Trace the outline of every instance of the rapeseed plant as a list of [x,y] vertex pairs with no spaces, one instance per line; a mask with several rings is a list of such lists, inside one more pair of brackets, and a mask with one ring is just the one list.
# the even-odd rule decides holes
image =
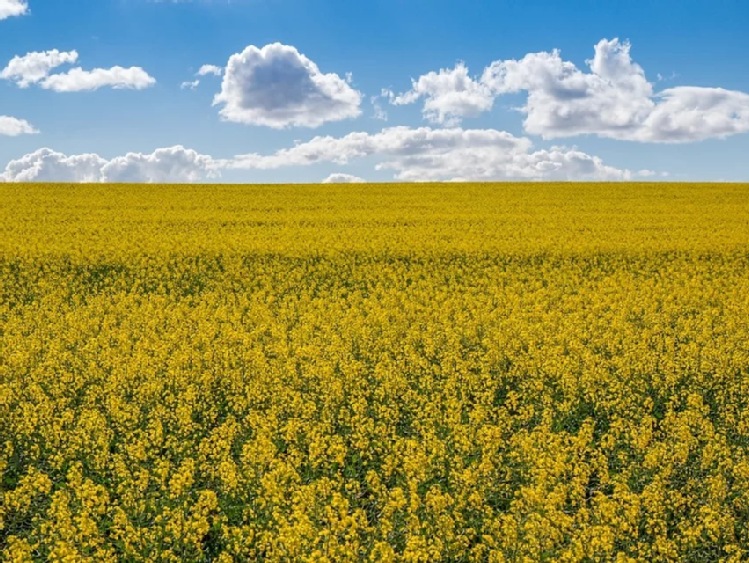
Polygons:
[[105,561],[259,560],[312,561],[667,561],[744,560],[749,554],[749,380],[749,189],[736,185],[473,185],[241,186],[0,186],[0,551],[2,560]]

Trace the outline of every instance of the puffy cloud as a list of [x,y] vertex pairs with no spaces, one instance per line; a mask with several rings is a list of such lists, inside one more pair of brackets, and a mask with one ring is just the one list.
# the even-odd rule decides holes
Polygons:
[[638,131],[655,107],[652,85],[646,79],[643,69],[630,59],[630,45],[616,40],[602,40],[596,45],[594,58],[588,62],[592,72],[584,73],[571,62],[563,61],[559,52],[529,54],[519,61],[510,60],[492,63],[485,71],[482,80],[499,94],[524,90],[528,92],[527,104],[523,110],[527,115],[525,123],[526,131],[548,138],[555,138],[583,134],[595,134],[606,137],[632,139],[642,135]]
[[[196,75],[201,77],[209,75],[220,76],[223,74],[223,68],[213,65],[206,64],[201,66]],[[200,79],[196,79],[192,81],[185,81],[181,83],[180,88],[184,90],[184,89],[195,90],[200,84]]]
[[0,73],[0,78],[14,81],[22,89],[36,83],[43,88],[59,92],[73,92],[94,90],[104,87],[111,87],[115,89],[143,89],[151,86],[157,82],[140,67],[124,68],[120,66],[109,68],[95,68],[91,70],[85,70],[80,67],[73,68],[64,73],[50,74],[52,70],[60,66],[77,62],[79,54],[75,51],[63,52],[56,49],[50,51],[29,53],[23,56],[15,56]]
[[11,182],[114,182],[141,183],[170,183],[197,182],[217,175],[217,163],[210,157],[180,146],[158,149],[151,154],[133,153],[107,160],[95,154],[68,155],[46,148],[40,149],[19,159],[11,161],[0,176],[0,180]]
[[345,173],[333,173],[321,181],[324,184],[329,184],[352,183],[364,183],[367,181],[360,177],[353,175]]
[[0,135],[11,136],[16,136],[24,134],[34,134],[38,132],[28,121],[12,117],[0,115]]
[[452,69],[442,69],[438,72],[431,72],[412,81],[412,89],[404,94],[390,96],[391,103],[395,105],[411,104],[424,97],[423,114],[428,121],[445,125],[457,125],[463,117],[473,117],[490,110],[494,100],[494,94],[489,87],[469,76],[467,67],[463,63],[459,63]]
[[524,128],[529,133],[549,139],[589,134],[616,139],[649,142],[684,142],[723,137],[749,131],[749,95],[742,92],[711,88],[682,86],[654,92],[653,84],[647,80],[644,70],[631,59],[629,42],[603,39],[595,46],[593,59],[586,61],[589,71],[580,70],[574,63],[563,60],[558,50],[528,54],[521,59],[496,61],[490,64],[479,78],[471,78],[465,66],[460,64],[453,69],[426,74],[413,82],[412,90],[399,96],[391,96],[391,103],[402,104],[413,103],[423,98],[425,118],[446,124],[490,109],[494,97],[509,93],[527,92],[527,103],[520,109],[525,115]]
[[48,148],[43,148],[9,163],[0,178],[4,181],[27,182],[38,181],[61,182],[97,182],[101,180],[101,168],[107,162],[96,154],[85,154],[69,156],[52,150]]
[[[213,65],[205,64],[207,65],[202,65],[196,74],[196,76],[205,76],[209,75],[220,76],[223,74],[223,68]],[[181,83],[180,88],[184,90],[184,89],[195,90],[200,84],[200,79],[196,79],[192,81],[185,81]]]
[[530,139],[515,137],[509,133],[492,129],[473,129],[451,128],[445,129],[392,127],[373,134],[362,132],[351,133],[342,137],[321,136],[268,155],[254,154],[242,155],[226,163],[226,167],[240,169],[275,169],[288,166],[302,166],[325,162],[344,164],[356,158],[370,157],[378,159],[377,169],[393,170],[398,180],[451,180],[556,179],[623,180],[631,177],[631,172],[606,165],[601,159],[574,149],[556,147],[549,150],[533,151]]
[[308,165],[320,162],[332,162],[344,165],[352,159],[375,155],[395,155],[404,156],[427,153],[442,153],[465,149],[478,149],[489,147],[509,152],[528,149],[531,144],[529,140],[515,137],[509,133],[490,129],[481,129],[465,130],[460,128],[444,129],[433,129],[429,127],[414,128],[399,126],[384,129],[379,133],[353,132],[342,137],[322,136],[315,137],[309,141],[281,150],[269,155],[249,154],[234,158],[233,165],[240,168],[272,169],[288,166]]
[[214,105],[223,105],[219,113],[225,120],[246,124],[282,128],[292,126],[317,127],[327,122],[360,116],[361,94],[350,86],[347,81],[334,73],[322,74],[316,64],[292,46],[275,43],[263,47],[249,46],[245,50],[230,57],[224,74],[221,91],[214,99]]
[[573,148],[555,147],[549,150],[527,151],[518,150],[511,153],[495,147],[482,147],[477,149],[467,148],[437,152],[425,151],[421,153],[402,155],[386,160],[378,165],[378,169],[390,169],[395,171],[397,179],[408,181],[443,181],[542,180],[627,180],[631,178],[631,172],[606,165],[599,157],[590,155]]
[[72,69],[65,73],[52,75],[44,79],[41,84],[43,88],[59,92],[75,92],[96,90],[103,87],[110,87],[114,89],[134,89],[138,90],[147,88],[155,84],[156,80],[140,67],[122,68],[124,67],[116,66],[108,69],[98,68],[88,71],[78,67]]
[[0,0],[0,21],[11,17],[24,15],[29,12],[27,2],[24,0]]
[[0,78],[15,81],[19,87],[24,88],[42,81],[49,75],[50,71],[62,65],[75,63],[78,59],[78,53],[74,50],[65,53],[56,49],[42,52],[32,52],[22,56],[15,56],[0,73]]
[[224,73],[224,69],[220,67],[215,65],[206,64],[201,66],[197,73],[198,76],[204,76],[209,75],[220,76]]
[[638,133],[638,140],[647,141],[683,142],[717,137],[721,138],[749,131],[749,94],[717,88],[683,87],[676,87],[661,91],[657,96],[658,102],[654,109],[647,117]]
[[[355,132],[341,137],[319,136],[303,143],[268,154],[248,154],[229,159],[216,159],[181,146],[159,149],[149,154],[133,153],[107,160],[95,154],[67,155],[47,149],[42,149],[9,163],[0,179],[6,181],[135,182],[169,183],[174,182],[197,182],[219,176],[222,170],[268,170],[324,163],[345,164],[352,160],[366,157],[375,162],[375,169],[393,171],[395,179],[414,181],[530,179],[535,180],[626,180],[633,176],[632,172],[606,165],[601,159],[573,148],[557,147],[535,151],[530,140],[492,129],[446,129],[391,127],[377,133]],[[357,182],[363,180],[349,174],[335,173],[326,178],[325,182]]]
[[129,153],[124,156],[114,158],[102,167],[102,179],[106,182],[117,182],[134,183],[138,182],[155,183],[170,183],[197,182],[209,177],[213,177],[217,174],[215,161],[211,157],[180,146],[158,149],[151,154]]

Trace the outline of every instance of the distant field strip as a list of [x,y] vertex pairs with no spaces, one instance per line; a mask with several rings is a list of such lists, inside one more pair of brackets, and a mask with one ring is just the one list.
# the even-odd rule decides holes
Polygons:
[[179,561],[742,561],[749,558],[749,184],[437,184],[288,186],[0,185],[0,561]]

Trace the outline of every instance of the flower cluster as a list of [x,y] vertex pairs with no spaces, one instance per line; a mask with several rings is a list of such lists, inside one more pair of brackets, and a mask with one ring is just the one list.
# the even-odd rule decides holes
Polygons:
[[740,186],[538,185],[286,186],[43,186],[0,186],[0,559],[68,561],[552,561],[741,561],[749,557],[749,233],[749,190]]

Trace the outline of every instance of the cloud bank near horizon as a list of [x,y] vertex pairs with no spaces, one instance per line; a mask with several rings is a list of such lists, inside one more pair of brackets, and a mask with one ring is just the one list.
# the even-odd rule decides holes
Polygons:
[[[618,181],[650,177],[655,173],[647,170],[635,172],[606,164],[602,159],[572,147],[555,146],[548,149],[535,149],[530,139],[494,129],[433,128],[400,126],[383,129],[377,133],[355,132],[340,137],[318,136],[302,143],[266,154],[250,153],[226,159],[212,157],[181,146],[157,149],[151,154],[133,153],[108,159],[93,153],[69,155],[47,148],[41,149],[10,162],[0,176],[0,182],[126,182],[165,183],[197,182],[220,179],[223,171],[262,171],[306,167],[323,164],[344,166],[361,159],[374,160],[374,169],[392,173],[392,180],[412,182],[430,181],[551,180],[581,180]],[[364,182],[361,177],[338,171],[330,174],[324,182]]]

